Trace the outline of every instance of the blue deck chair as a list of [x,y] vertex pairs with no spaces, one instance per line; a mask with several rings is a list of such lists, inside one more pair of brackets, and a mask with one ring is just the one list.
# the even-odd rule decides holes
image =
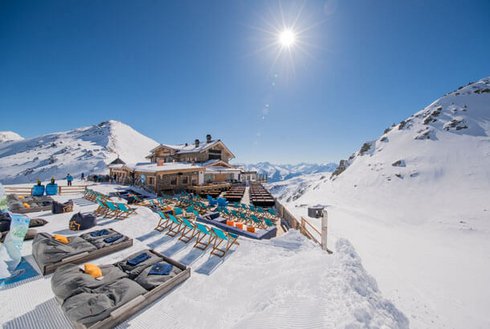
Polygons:
[[126,217],[126,218],[130,215],[136,212],[136,208],[132,208],[127,206],[126,204],[122,203],[116,203],[117,206],[121,212],[120,215],[121,215],[120,218],[122,217]]
[[183,227],[182,221],[177,218],[171,214],[168,214],[168,217],[170,221],[170,223],[168,227],[168,231],[166,234],[173,237],[174,236],[181,232]]
[[276,225],[269,219],[264,219],[264,221],[267,227],[272,227]]
[[186,243],[187,243],[195,237],[196,233],[196,225],[195,225],[187,219],[186,218],[182,218],[182,230],[181,235],[178,239]]
[[109,212],[105,213],[105,217],[112,217],[117,218],[121,212],[119,209],[113,202],[109,201],[105,201],[105,205],[107,206]]
[[179,207],[174,207],[173,211],[175,216],[180,216],[184,214],[183,209]]
[[228,205],[228,201],[224,198],[219,197],[217,200],[217,203],[218,207],[223,208],[223,207],[227,207]]
[[201,250],[205,250],[211,243],[213,243],[216,238],[209,230],[208,227],[200,223],[196,223],[196,242],[193,247],[197,248]]
[[[239,245],[238,240],[238,236],[234,234],[225,232],[218,228],[212,227],[212,233],[215,237],[212,249],[211,254],[220,257],[224,257],[228,251],[234,244]],[[225,246],[222,248],[219,247],[225,242]]]
[[157,212],[160,217],[160,218],[159,222],[155,228],[156,231],[162,232],[166,229],[168,228],[171,223],[171,222],[167,216],[161,211],[159,211]]

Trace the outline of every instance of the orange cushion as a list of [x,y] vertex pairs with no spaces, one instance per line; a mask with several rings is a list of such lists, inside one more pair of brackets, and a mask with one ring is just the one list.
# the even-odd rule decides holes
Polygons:
[[84,272],[94,278],[98,278],[102,276],[102,273],[101,268],[94,264],[86,263],[88,264],[84,264]]
[[251,226],[247,226],[247,231],[253,233],[255,233],[255,227]]
[[23,205],[25,208],[30,208],[30,205],[28,203],[24,202]]
[[228,220],[227,219],[226,224],[229,226],[235,226],[235,225],[234,221]]
[[243,229],[243,223],[236,223],[235,226],[239,229]]
[[64,244],[68,244],[69,242],[68,238],[65,236],[57,234],[53,235],[53,237],[55,240]]

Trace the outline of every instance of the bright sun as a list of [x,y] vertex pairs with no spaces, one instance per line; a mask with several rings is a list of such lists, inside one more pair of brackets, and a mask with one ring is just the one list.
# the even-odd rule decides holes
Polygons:
[[290,29],[286,29],[281,32],[280,33],[278,37],[279,44],[283,47],[289,48],[294,45],[295,41],[296,41],[296,37],[295,33],[291,30]]

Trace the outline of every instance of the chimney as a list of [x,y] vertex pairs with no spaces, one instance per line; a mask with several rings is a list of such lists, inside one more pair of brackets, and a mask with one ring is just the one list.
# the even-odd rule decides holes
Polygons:
[[164,159],[160,158],[157,158],[157,166],[163,166],[164,164]]
[[212,141],[212,137],[209,133],[208,135],[207,133],[206,138],[207,143],[210,143]]
[[199,139],[195,139],[195,146],[196,148],[199,147],[200,142]]

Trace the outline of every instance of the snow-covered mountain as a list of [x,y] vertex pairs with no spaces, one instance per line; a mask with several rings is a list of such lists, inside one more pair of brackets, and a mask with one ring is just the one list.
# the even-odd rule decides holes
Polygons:
[[257,171],[259,175],[263,176],[267,176],[269,182],[276,182],[285,180],[300,176],[306,174],[333,172],[338,166],[334,163],[318,164],[314,164],[302,163],[293,165],[289,164],[274,164],[267,162],[261,162],[254,164],[240,164],[240,166],[247,170],[253,171]]
[[0,144],[2,143],[15,141],[22,140],[23,140],[23,137],[16,133],[11,131],[0,131]]
[[[87,175],[91,173],[100,173],[105,171],[107,163],[112,162],[118,155],[124,162],[134,162],[143,161],[151,149],[158,145],[157,142],[141,134],[126,124],[111,120],[92,126],[80,128],[64,132],[53,133],[33,138],[23,139],[0,143],[0,183],[18,183],[33,182],[37,179],[46,180],[52,177],[59,178],[65,177],[68,172],[77,177],[83,172]],[[11,138],[16,136],[10,134]]]
[[[490,78],[484,78],[447,94],[405,120],[389,128],[377,139],[366,143],[348,159],[341,161],[337,170],[329,177],[304,176],[290,181],[289,186],[281,186],[284,182],[273,183],[271,188],[288,203],[290,210],[300,216],[306,216],[306,205],[323,204],[328,206],[330,239],[346,238],[351,241],[369,270],[376,278],[381,288],[408,316],[413,328],[489,328],[490,322],[485,311],[490,302],[490,288],[487,283],[490,272],[490,127]],[[319,220],[310,219],[315,225],[320,226]]]

